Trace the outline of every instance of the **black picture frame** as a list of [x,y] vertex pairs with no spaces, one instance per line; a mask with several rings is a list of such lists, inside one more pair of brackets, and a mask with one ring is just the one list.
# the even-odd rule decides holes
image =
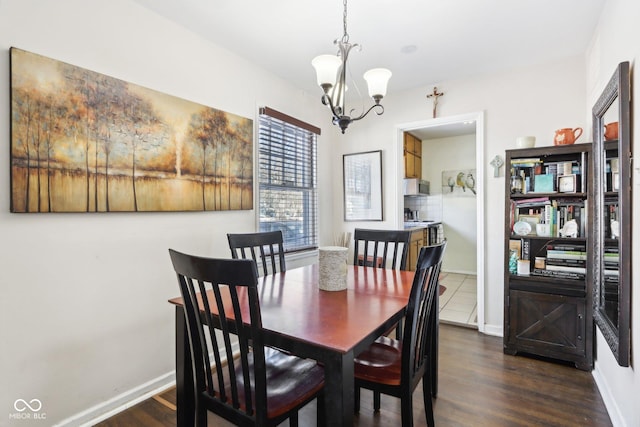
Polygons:
[[344,203],[344,221],[383,221],[382,165],[382,150],[366,152],[347,154],[343,155],[343,181]]

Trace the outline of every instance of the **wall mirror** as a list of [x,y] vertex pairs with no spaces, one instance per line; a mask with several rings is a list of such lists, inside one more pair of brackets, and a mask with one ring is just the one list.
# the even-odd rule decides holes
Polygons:
[[631,268],[631,187],[630,102],[630,85],[629,62],[622,62],[617,68],[592,110],[593,127],[594,191],[593,217],[594,231],[592,242],[591,261],[593,268],[594,290],[594,317],[597,324],[618,362],[622,366],[629,366],[630,352],[630,320]]

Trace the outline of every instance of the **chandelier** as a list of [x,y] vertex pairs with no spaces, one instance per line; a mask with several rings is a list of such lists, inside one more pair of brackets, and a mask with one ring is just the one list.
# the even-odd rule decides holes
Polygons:
[[384,113],[384,107],[379,103],[386,94],[387,84],[392,73],[388,69],[380,68],[368,70],[363,76],[368,86],[368,92],[375,102],[372,106],[357,117],[352,117],[347,114],[353,114],[354,109],[347,111],[345,104],[345,99],[347,68],[347,62],[350,51],[355,48],[360,51],[360,45],[350,43],[347,28],[347,0],[344,0],[343,25],[343,35],[341,39],[337,39],[333,42],[338,46],[338,55],[319,55],[312,60],[312,66],[316,69],[317,82],[324,92],[321,99],[322,103],[328,106],[332,113],[332,122],[340,127],[343,134],[351,123],[365,117],[371,110],[376,109],[376,114],[380,115]]

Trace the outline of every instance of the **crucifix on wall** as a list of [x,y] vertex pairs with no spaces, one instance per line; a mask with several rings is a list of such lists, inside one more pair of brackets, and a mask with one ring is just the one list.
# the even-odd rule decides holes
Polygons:
[[444,95],[444,93],[442,92],[438,93],[437,88],[438,87],[434,87],[433,89],[433,93],[430,94],[425,97],[430,98],[434,97],[433,98],[433,118],[436,118],[437,108],[438,98]]

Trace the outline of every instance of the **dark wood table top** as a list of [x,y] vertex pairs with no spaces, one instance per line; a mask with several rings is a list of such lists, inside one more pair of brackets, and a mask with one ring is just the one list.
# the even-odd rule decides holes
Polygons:
[[[342,353],[350,351],[383,323],[391,318],[398,317],[403,311],[407,303],[413,278],[414,272],[352,266],[348,266],[347,291],[325,291],[318,288],[319,269],[317,264],[311,265],[260,278],[259,291],[263,328],[269,331],[292,339],[309,343]],[[169,301],[177,306],[182,304],[182,298],[174,298]]]

